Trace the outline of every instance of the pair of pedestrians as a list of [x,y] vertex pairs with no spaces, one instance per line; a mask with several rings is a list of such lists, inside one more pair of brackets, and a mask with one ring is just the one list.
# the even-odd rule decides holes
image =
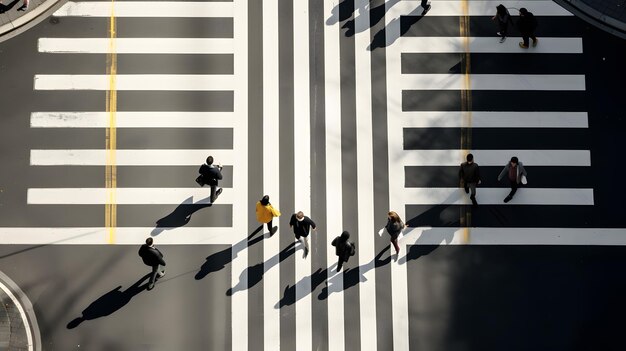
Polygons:
[[[476,186],[481,184],[481,179],[479,166],[474,161],[473,154],[469,153],[466,158],[466,161],[460,165],[459,174],[459,178],[466,193],[469,193],[473,206],[477,206],[476,193]],[[523,164],[519,161],[517,157],[513,157],[505,166],[498,176],[498,181],[500,181],[506,176],[509,181],[511,189],[510,194],[502,201],[507,204],[513,197],[521,185],[527,183],[527,174]]]
[[[519,15],[520,17],[517,23],[517,26],[522,36],[523,41],[519,43],[520,47],[525,49],[529,48],[529,39],[532,39],[532,44],[534,48],[538,42],[535,32],[538,24],[535,16],[525,8],[519,8]],[[496,7],[496,15],[491,18],[498,23],[499,29],[497,33],[500,37],[500,43],[503,43],[506,39],[508,31],[509,25],[513,26],[513,22],[510,14],[507,8],[504,5],[500,4]]]

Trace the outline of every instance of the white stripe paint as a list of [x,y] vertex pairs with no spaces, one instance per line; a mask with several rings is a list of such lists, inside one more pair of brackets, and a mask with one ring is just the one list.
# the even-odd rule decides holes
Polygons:
[[[594,205],[593,193],[593,189],[565,188],[528,188],[524,187],[519,189],[508,205]],[[405,204],[434,205],[442,204],[451,205],[464,205],[471,204],[469,198],[462,188],[406,188],[398,200]],[[479,187],[477,191],[477,199],[480,204],[487,205],[494,204],[505,205],[502,200],[509,194],[510,188],[506,187],[500,188],[485,188]],[[508,186],[508,181],[504,178],[502,183]],[[530,175],[529,175],[529,182],[533,181]]]
[[[294,87],[294,177],[295,181],[294,198],[294,211],[303,211],[307,216],[311,216],[311,154],[310,146],[311,142],[310,113],[310,89],[309,24],[308,1],[293,1],[293,49]],[[313,340],[312,331],[312,313],[311,270],[312,254],[305,259],[298,254],[304,250],[300,242],[297,247],[301,249],[295,257],[295,281],[300,283],[295,285],[296,300],[295,305],[295,312],[296,351],[312,351]],[[313,248],[318,240],[314,232],[309,237],[309,247]]]
[[[153,235],[158,236],[159,245],[233,245],[234,230],[230,227],[181,227],[165,228],[143,227],[116,227],[116,244],[123,245],[138,245],[145,241],[146,237]],[[6,228],[0,228],[0,241],[6,244],[33,245],[110,245],[108,229],[104,227],[84,227],[70,228],[66,227],[54,228]]]
[[[233,128],[235,124],[243,126],[244,124],[240,116],[236,122],[234,112],[195,112],[179,111],[165,112],[139,111],[135,112],[125,111],[116,111],[116,128]],[[109,113],[101,111],[102,112],[35,112],[31,113],[31,128],[108,128],[110,123],[109,118]]]
[[[210,204],[210,188],[205,188],[196,187],[192,188],[115,188],[115,203],[119,205],[134,204],[143,204],[147,205],[158,204],[162,204],[177,205],[188,202],[189,197],[192,197],[192,204]],[[29,188],[27,191],[27,204],[106,204],[110,203],[110,199],[107,195],[107,188]],[[217,204],[233,204],[233,200],[236,192],[229,188],[225,188],[217,201]]]
[[[147,150],[115,150],[116,166],[200,166],[209,154],[215,157],[213,158],[224,165],[233,165],[237,158],[243,156],[232,150],[198,149],[183,150],[185,149],[151,149]],[[102,166],[106,165],[106,150],[78,149],[71,150],[31,150],[30,160],[30,164],[36,166],[70,165],[79,166]],[[235,128],[234,134],[242,130]],[[240,163],[237,167],[244,167]]]
[[402,126],[406,128],[588,128],[588,116],[587,112],[535,112],[497,111],[471,111],[471,119],[464,118],[464,112],[460,111],[402,111],[399,116],[393,116],[402,121]]
[[[199,18],[220,17],[233,17],[233,2],[201,2],[169,1],[119,1],[115,3],[114,9],[115,17],[146,17],[150,18],[157,17],[195,17]],[[68,2],[52,14],[58,17],[76,16],[79,17],[110,17],[112,3],[108,1],[88,1],[84,2]]]
[[[545,228],[475,227],[469,228],[415,227],[405,230],[404,235],[400,240],[400,245],[570,245],[626,246],[626,228]],[[32,227],[0,227],[0,242],[9,245],[110,245],[107,239],[107,229],[103,227],[62,227],[54,228]],[[233,240],[232,228],[204,227],[178,227],[169,229],[158,235],[159,245],[231,245]],[[136,245],[143,242],[154,228],[150,227],[117,227],[118,236],[114,245]],[[465,236],[466,230],[470,231],[467,240]]]
[[[494,24],[494,30],[493,37],[471,37],[467,38],[470,53],[513,53],[540,54],[578,54],[583,53],[582,38],[564,38],[540,37],[538,46],[528,49],[523,49],[517,44],[521,41],[521,37],[508,37],[504,43],[499,42],[500,37],[496,35],[496,29]],[[400,37],[394,45],[397,45],[403,53],[465,53],[465,38],[459,37]],[[434,8],[442,2],[438,2],[432,6]]]
[[[233,75],[207,75],[185,74],[181,75],[165,74],[116,74],[116,87],[118,91],[136,90],[153,91],[232,91],[239,85],[238,90],[244,89],[246,82],[241,80],[235,80]],[[98,90],[105,91],[109,89],[109,75],[35,75],[34,80],[34,90]]]
[[[509,9],[511,16],[518,16],[518,8],[525,7],[536,16],[573,16],[572,14],[552,1],[539,1],[535,0],[523,1],[480,1],[472,0],[467,2],[469,16],[494,16],[496,11],[496,5],[502,4]],[[430,10],[426,16],[464,16],[463,1],[434,1]],[[421,15],[422,9],[418,0],[404,0],[394,3],[385,18],[395,18],[399,15],[406,15],[418,9],[417,14]]]
[[[400,145],[400,149],[393,152],[391,160],[394,160],[400,166],[457,166],[464,162],[467,152],[472,153],[476,162],[482,166],[503,166],[514,156],[518,157],[521,162],[526,166],[591,166],[590,152],[587,150],[403,150]],[[398,138],[398,134],[394,133],[394,137]],[[402,140],[398,141],[401,145]]]
[[[343,287],[343,272],[335,273],[337,258],[334,247],[330,245],[331,241],[343,231],[342,212],[342,199],[341,114],[340,53],[339,38],[340,34],[338,17],[331,25],[329,20],[324,26],[324,73],[325,95],[325,141],[326,175],[325,179],[326,189],[326,212],[327,226],[326,230],[327,240],[327,257],[328,277],[327,286],[332,286],[335,293],[329,294],[327,299],[328,317],[328,351],[343,351],[345,347],[345,329],[344,318]],[[324,0],[324,13],[338,16],[338,11],[332,12],[337,5],[337,0]]]
[[375,255],[375,237],[374,218],[385,215],[376,216],[374,212],[373,157],[373,145],[371,71],[371,52],[366,49],[371,42],[370,31],[369,0],[355,0],[355,14],[359,13],[355,20],[355,71],[357,168],[358,214],[358,240],[359,246],[358,259],[360,274],[363,279],[359,285],[360,344],[362,349],[376,348],[377,342],[376,315],[376,291],[375,264],[372,259]]
[[[280,186],[279,157],[280,153],[279,134],[280,127],[279,118],[279,40],[278,19],[279,5],[278,0],[266,0],[262,2],[263,20],[263,111],[263,193],[269,195],[273,205],[280,209]],[[280,350],[280,310],[273,307],[282,297],[282,290],[280,284],[280,268],[279,257],[275,254],[280,251],[280,235],[289,235],[288,231],[282,232],[280,225],[278,231],[271,237],[264,239],[263,248],[264,265],[263,288],[264,351]],[[283,216],[287,216],[289,212],[285,210]]]
[[[227,38],[116,38],[115,43],[115,54],[233,54],[233,39]],[[109,53],[110,49],[109,38],[40,38],[38,41],[38,51],[49,53],[77,53],[96,54]],[[117,5],[123,2],[116,2]]]
[[[389,9],[393,4],[385,2],[387,13],[385,19],[389,19],[386,29],[386,41],[389,45],[386,49],[387,99],[387,126],[389,181],[389,208],[397,212],[401,218],[405,219],[405,204],[400,200],[404,189],[405,180],[404,169],[402,162],[396,162],[397,158],[403,154],[402,130],[401,108],[402,104],[402,92],[397,85],[397,78],[400,74],[400,61],[401,57],[400,48],[396,45],[390,45],[395,39],[400,37],[400,21],[394,18],[399,18],[400,12],[393,13],[393,8]],[[409,351],[408,300],[407,292],[406,265],[391,264],[391,269],[392,313],[393,351]],[[402,244],[399,256],[404,254],[406,250]]]
[[[530,75],[508,74],[471,74],[470,90],[520,90],[529,91],[533,90],[542,91],[578,91],[585,90],[585,75]],[[463,74],[403,74],[399,76],[395,86],[396,89],[411,90],[464,90],[466,82]]]
[[[238,233],[235,238],[240,242],[247,236],[250,226],[248,222],[250,206],[248,202],[248,59],[248,0],[234,0],[232,4],[233,10],[233,25],[234,55],[233,59],[234,97],[233,112],[236,123],[233,132],[233,188],[237,191],[232,191],[233,207],[233,229]],[[244,289],[231,297],[231,350],[247,350],[249,346],[248,335],[248,290]],[[237,253],[237,248],[231,250],[232,261],[231,266],[231,281],[233,288],[239,281],[247,287],[248,250],[244,248]],[[228,195],[227,188],[221,196]],[[218,198],[217,202],[226,201]],[[213,313],[207,309],[206,313]],[[215,157],[216,161],[222,159]]]
[[626,228],[498,228],[492,227],[452,228],[415,227],[406,231],[404,236],[401,240],[401,245],[579,245],[626,246]]

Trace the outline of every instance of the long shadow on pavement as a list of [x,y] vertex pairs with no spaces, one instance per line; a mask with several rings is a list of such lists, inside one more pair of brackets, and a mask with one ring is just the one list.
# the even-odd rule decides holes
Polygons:
[[143,281],[150,277],[150,272],[141,278],[131,286],[123,291],[119,291],[123,286],[119,286],[103,295],[90,304],[82,313],[81,317],[76,318],[67,324],[67,329],[73,329],[79,326],[83,322],[87,320],[92,320],[110,315],[125,306],[132,298],[146,289],[147,284],[142,285]]
[[261,225],[247,237],[232,246],[208,256],[205,262],[195,276],[195,280],[201,280],[209,274],[213,272],[216,272],[222,269],[234,259],[238,254],[240,252],[250,246],[261,241],[265,238],[265,235],[261,235],[253,239],[254,235],[262,230],[263,226]]
[[198,203],[193,203],[193,197],[191,196],[185,200],[175,208],[173,212],[156,221],[156,227],[151,231],[151,236],[157,236],[163,231],[168,229],[181,227],[186,225],[190,220],[192,215],[199,210],[213,205],[210,203],[203,203],[201,199]]

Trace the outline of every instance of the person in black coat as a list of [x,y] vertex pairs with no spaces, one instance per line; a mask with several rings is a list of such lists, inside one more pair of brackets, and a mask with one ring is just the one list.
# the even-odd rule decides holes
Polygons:
[[156,280],[161,277],[165,275],[165,269],[159,269],[166,266],[166,264],[163,258],[163,254],[154,246],[153,242],[153,238],[150,237],[146,239],[146,243],[139,248],[138,254],[142,259],[145,264],[152,267],[152,271],[148,285],[148,291],[154,288]]
[[220,165],[213,165],[214,161],[213,156],[208,156],[205,164],[201,165],[199,172],[202,177],[204,184],[209,184],[211,190],[210,200],[212,204],[216,199],[222,192],[222,188],[218,188],[218,180],[221,180],[223,178],[221,172],[223,167]]
[[473,154],[469,153],[466,157],[466,162],[462,163],[459,169],[459,178],[463,185],[464,189],[466,193],[470,193],[470,198],[472,202],[473,206],[475,206],[478,204],[476,198],[476,186],[481,183],[480,173],[478,164],[475,164]]
[[523,42],[518,43],[520,47],[526,49],[529,47],[529,38],[531,38],[533,42],[533,48],[537,45],[538,40],[535,35],[535,31],[537,27],[537,21],[534,15],[525,8],[520,8],[519,13],[520,17],[517,23],[518,28],[523,38]]
[[332,241],[331,245],[336,247],[336,254],[338,257],[337,272],[340,272],[344,262],[347,262],[350,256],[353,256],[355,253],[355,245],[349,241],[350,234],[346,230],[340,235],[342,236],[337,237]]
[[299,210],[299,212],[292,214],[289,224],[292,229],[293,229],[296,239],[300,241],[304,247],[303,258],[306,258],[309,252],[308,236],[311,230],[316,230],[316,225],[309,217],[305,216],[303,212]]

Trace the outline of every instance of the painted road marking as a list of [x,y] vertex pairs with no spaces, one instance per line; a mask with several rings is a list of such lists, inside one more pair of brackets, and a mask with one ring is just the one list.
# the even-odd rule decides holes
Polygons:
[[[524,187],[519,190],[508,205],[594,205],[593,193],[593,189],[569,188],[528,188]],[[471,204],[469,198],[462,188],[405,188],[400,199],[403,204],[438,205],[438,204],[455,205],[466,205]],[[510,191],[509,187],[503,188],[487,188],[481,187],[478,191],[477,198],[480,204],[485,205],[505,205],[502,200]]]
[[528,54],[581,54],[583,51],[582,42],[582,38],[563,38],[541,37],[541,45],[534,47],[530,50],[520,48],[518,44],[522,39],[518,37],[508,37],[508,40],[503,43],[499,43],[499,39],[494,33],[494,37],[400,37],[394,45],[398,46],[403,53],[461,53],[465,52],[464,42],[466,38],[468,42],[468,52],[473,53],[494,53],[501,54],[505,53]]
[[108,113],[108,127],[105,134],[106,138],[105,142],[106,156],[105,179],[105,186],[107,190],[107,203],[105,207],[105,226],[109,228],[109,243],[114,243],[116,238],[117,216],[116,198],[117,176],[116,154],[117,142],[116,116],[117,106],[117,78],[116,29],[115,6],[115,1],[111,0],[110,4],[109,35],[109,42],[107,54],[107,66],[108,88],[106,91],[106,110]]
[[[213,155],[215,160],[225,165],[237,165],[238,169],[243,166],[238,162],[241,155],[229,149],[156,149],[124,150],[116,149],[116,166],[198,166],[206,159],[207,155]],[[72,150],[31,150],[30,157],[30,164],[36,166],[70,165],[73,166],[105,166],[107,150],[79,149]]]
[[[355,19],[355,52],[356,137],[357,163],[358,219],[358,241],[359,245],[358,262],[361,276],[365,279],[359,283],[359,308],[360,344],[362,349],[376,348],[377,342],[376,313],[376,281],[373,257],[375,256],[374,229],[374,177],[372,110],[371,52],[366,49],[371,42],[370,31],[370,21],[369,10],[359,11]],[[355,14],[358,9],[367,9],[369,5],[369,0],[355,0]]]
[[[233,112],[201,112],[173,111],[169,112],[151,111],[116,111],[116,128],[231,128],[235,127],[235,116]],[[110,123],[107,112],[33,112],[31,115],[31,128],[108,128]]]
[[[495,90],[552,91],[556,90],[561,91],[580,91],[585,90],[585,75],[531,75],[509,74],[472,74],[472,78],[469,86],[469,90]],[[465,78],[465,74],[401,74],[395,84],[395,89],[412,90],[467,90]]]
[[[210,188],[117,188],[116,204],[120,205],[137,204],[151,205],[160,204],[178,205],[186,201],[191,196],[194,204],[210,204]],[[107,195],[107,188],[29,188],[27,191],[27,204],[106,204],[111,202]],[[230,188],[225,188],[219,199],[219,204],[234,204],[235,192]]]
[[[327,287],[333,286],[336,293],[329,294],[327,299],[328,319],[328,351],[343,351],[345,347],[345,333],[344,314],[337,311],[344,311],[343,292],[343,272],[336,273],[331,267],[336,267],[337,258],[334,248],[330,243],[332,239],[343,231],[343,222],[341,217],[343,200],[342,195],[341,119],[340,48],[339,36],[340,36],[339,22],[337,18],[331,24],[328,20],[324,26],[324,65],[325,103],[325,141],[326,175],[325,179],[326,191],[327,248]],[[338,11],[332,11],[338,3],[334,0],[324,0],[324,13],[333,13],[334,16],[339,16]]]
[[[280,174],[279,170],[280,154],[279,133],[280,129],[279,116],[279,28],[279,4],[278,0],[264,0],[262,4],[263,18],[262,22],[263,28],[263,132],[263,193],[271,196],[271,202],[280,210]],[[273,307],[281,298],[279,257],[273,255],[281,250],[280,245],[280,236],[289,235],[288,231],[282,233],[280,225],[278,231],[271,237],[264,239],[263,247],[264,269],[265,273],[263,277],[264,345],[264,350],[280,350],[280,310]],[[286,210],[283,216],[287,215]]]
[[471,125],[467,125],[463,111],[402,111],[399,116],[393,116],[403,121],[403,128],[588,128],[588,112],[537,112],[529,111],[525,112],[509,111],[472,111],[472,118]]
[[[116,38],[116,50],[117,54],[229,54],[233,53],[234,40],[230,38]],[[87,54],[108,53],[109,48],[108,43],[109,38],[40,38],[38,41],[38,51],[48,53],[72,53],[76,54],[81,53]]]
[[[134,90],[153,91],[233,91],[236,87],[238,91],[244,90],[247,81],[235,80],[233,75],[210,75],[186,74],[182,75],[164,74],[118,74],[116,77],[116,87],[118,91]],[[37,74],[34,79],[34,86],[35,90],[108,90],[110,77],[106,75],[53,75]]]
[[[539,1],[535,0],[525,1],[480,1],[473,0],[469,1],[439,1],[428,11],[428,16],[493,16],[497,5],[502,4],[509,9],[510,13],[514,16],[518,15],[517,9],[524,7],[528,8],[536,16],[574,16],[572,14],[552,1]],[[421,15],[422,9],[418,0],[403,0],[391,5],[386,17],[388,21],[401,15],[405,15],[419,8],[418,14]],[[467,12],[464,11],[463,7],[465,2],[467,2]]]
[[[116,17],[193,17],[198,18],[221,17],[233,17],[233,2],[188,2],[180,1],[124,1],[120,2],[116,2]],[[106,1],[88,1],[86,2],[68,2],[54,12],[53,16],[62,17],[70,16],[81,17],[110,17],[110,2]]]
[[[473,154],[476,162],[483,166],[504,166],[512,156],[517,156],[524,165],[529,166],[591,166],[590,151],[586,150],[467,150]],[[458,166],[465,161],[466,150],[403,150],[401,145],[400,148],[393,152],[392,158],[400,166]]]

